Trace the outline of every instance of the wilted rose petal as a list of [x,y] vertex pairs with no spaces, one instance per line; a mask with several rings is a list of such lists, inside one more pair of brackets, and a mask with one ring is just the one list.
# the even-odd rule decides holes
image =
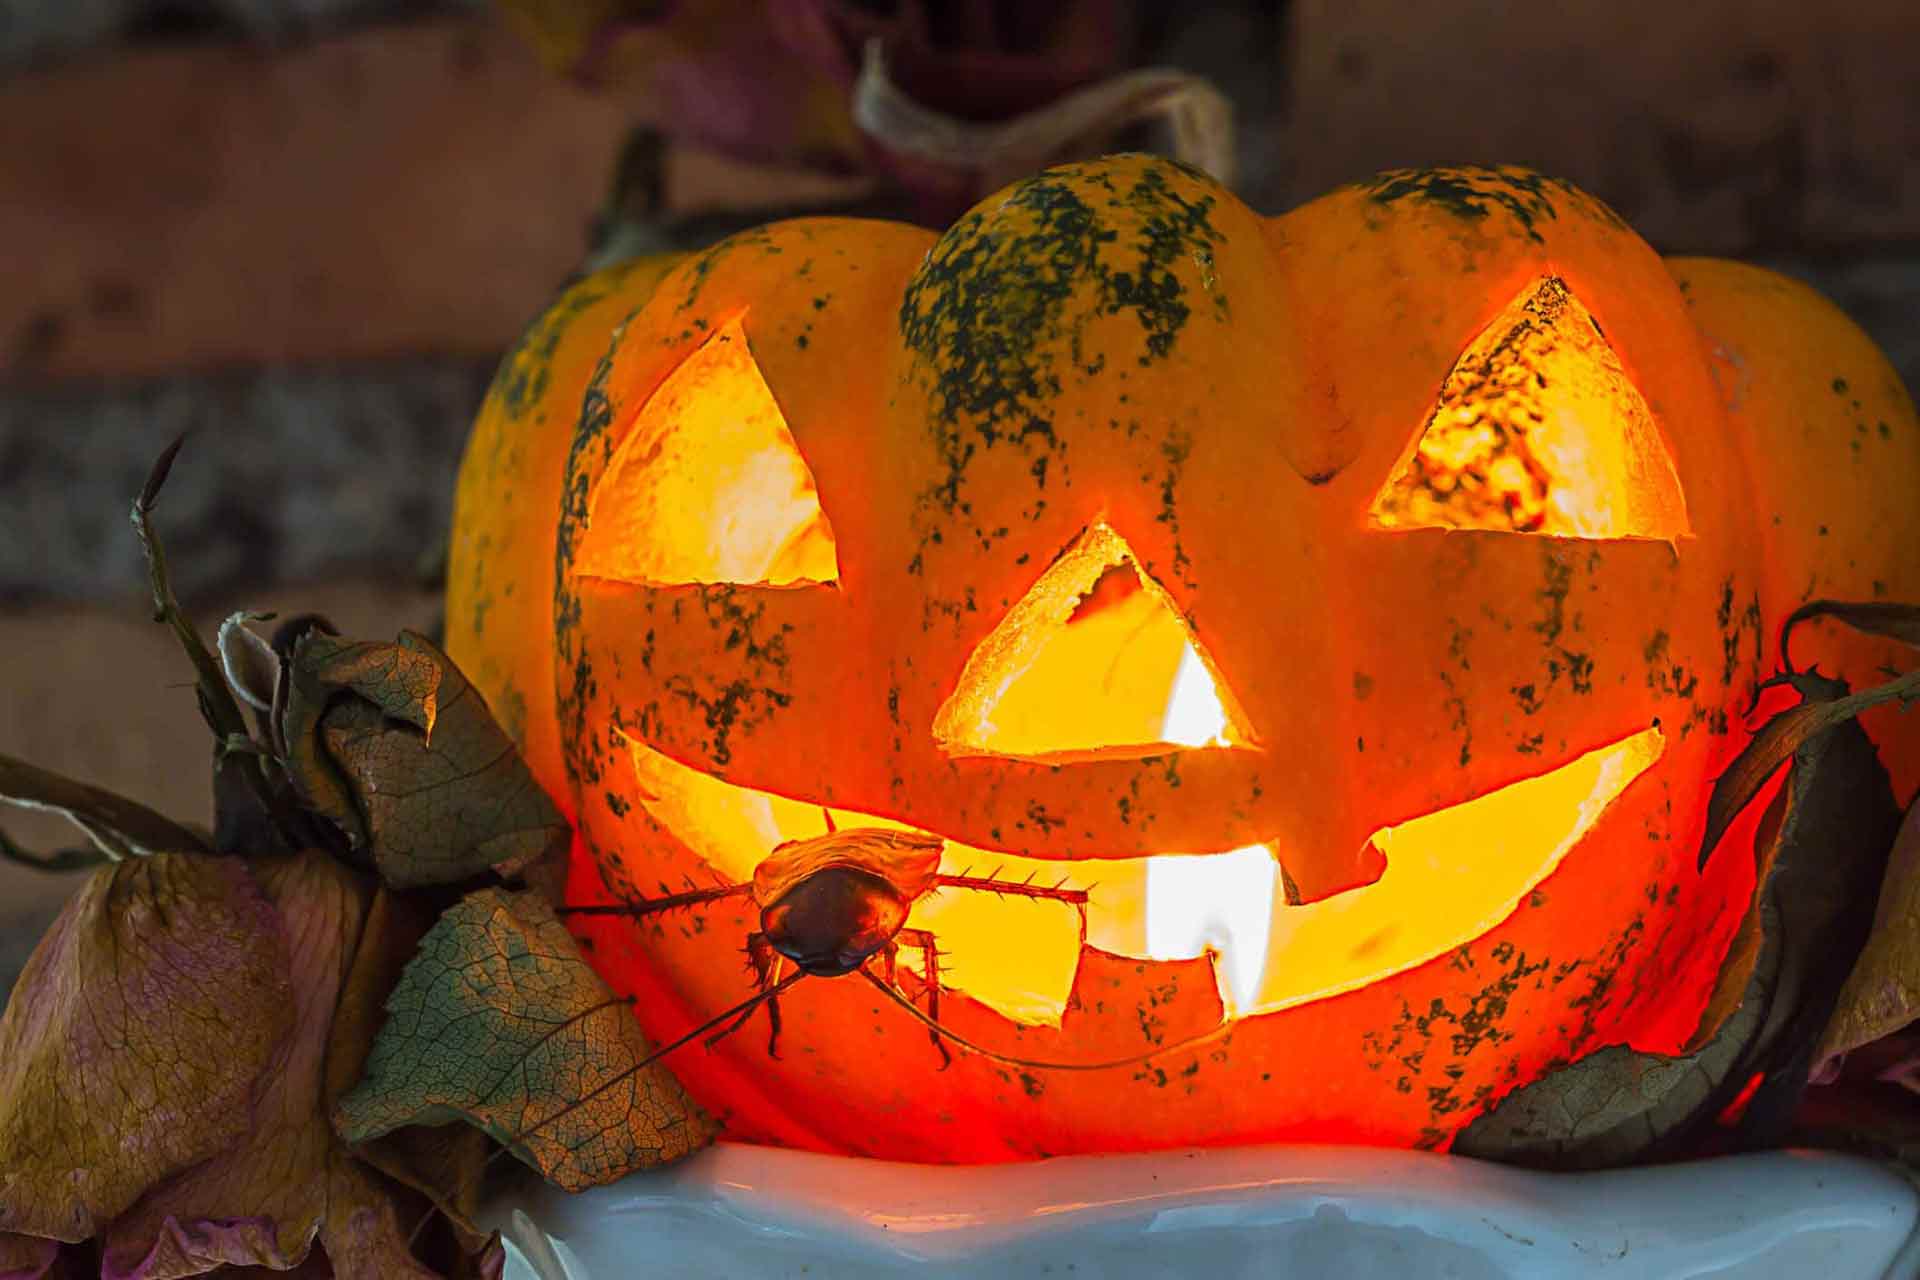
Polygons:
[[286,1040],[294,1016],[285,938],[271,903],[238,859],[186,853],[164,853],[102,867],[86,881],[29,958],[0,1024],[0,1229],[73,1241],[91,1238],[156,1182],[235,1143],[245,1131],[261,1077]]
[[283,920],[293,980],[293,1032],[284,1055],[271,1067],[244,1138],[231,1149],[155,1187],[106,1232],[103,1280],[162,1280],[199,1275],[221,1265],[261,1265],[280,1270],[301,1264],[318,1238],[337,1276],[432,1275],[410,1261],[404,1235],[394,1227],[391,1197],[375,1175],[357,1165],[330,1132],[323,1084],[329,1035],[341,986],[360,938],[372,891],[371,881],[318,851],[258,864],[257,875]]
[[[360,1081],[374,1038],[386,1017],[385,1004],[433,919],[407,895],[397,894],[383,886],[377,890],[336,1008],[327,1057],[326,1098],[336,1100]],[[481,1251],[487,1238],[474,1222],[480,1176],[492,1144],[483,1132],[463,1125],[406,1126],[351,1147],[355,1156],[391,1178],[427,1196],[447,1218],[463,1248]]]
[[442,1280],[435,1272],[419,1263],[410,1252],[409,1235],[414,1223],[400,1223],[394,1199],[378,1181],[378,1176],[350,1159],[337,1160],[329,1187],[330,1213],[322,1231],[322,1243],[337,1280]]
[[0,1280],[53,1280],[65,1274],[60,1265],[60,1243],[48,1238],[0,1233]]
[[493,868],[508,876],[567,844],[571,831],[482,699],[451,660],[423,637],[407,631],[393,644],[361,643],[314,631],[298,642],[291,659],[289,693],[280,728],[296,783],[307,803],[339,825],[354,848],[370,857],[386,883],[397,888],[458,882]]

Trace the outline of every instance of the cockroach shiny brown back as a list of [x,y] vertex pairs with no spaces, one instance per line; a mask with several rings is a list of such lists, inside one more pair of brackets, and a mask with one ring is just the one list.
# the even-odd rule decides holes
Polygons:
[[834,977],[846,975],[889,946],[904,926],[913,901],[882,875],[853,866],[841,865],[820,868],[800,880],[761,911],[761,929],[772,949],[811,976]]

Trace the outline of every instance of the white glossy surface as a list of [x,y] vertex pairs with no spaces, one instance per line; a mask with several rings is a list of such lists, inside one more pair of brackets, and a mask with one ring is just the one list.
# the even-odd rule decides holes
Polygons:
[[625,1277],[831,1277],[1055,1276],[1086,1280],[1162,1277],[1388,1277],[1404,1280],[1714,1277],[1718,1280],[1913,1280],[1920,1275],[1920,1198],[1911,1184],[1881,1165],[1836,1155],[1783,1152],[1604,1174],[1544,1175],[1432,1154],[1347,1148],[1265,1147],[1067,1159],[989,1167],[917,1166],[722,1144],[674,1168],[571,1197],[535,1183],[490,1206],[488,1221],[508,1239],[508,1280],[621,1280]]

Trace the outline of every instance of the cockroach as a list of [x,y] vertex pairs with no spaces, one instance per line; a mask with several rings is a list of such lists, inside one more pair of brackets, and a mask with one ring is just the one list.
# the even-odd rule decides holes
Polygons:
[[[747,936],[746,951],[761,992],[742,1013],[726,1012],[694,1033],[700,1035],[732,1017],[736,1020],[714,1039],[738,1029],[763,1002],[769,1015],[769,1055],[778,1057],[780,972],[783,962],[794,965],[795,977],[838,977],[859,971],[899,1000],[907,1000],[896,984],[899,945],[918,947],[924,957],[928,1032],[945,1068],[952,1063],[939,1023],[940,969],[936,939],[930,930],[904,927],[915,902],[934,889],[954,888],[1066,902],[1084,916],[1089,892],[1061,884],[1049,886],[939,871],[945,841],[927,834],[883,828],[837,830],[829,812],[824,835],[779,844],[747,881],[615,904],[559,908],[562,915],[616,915],[634,919],[749,894],[760,910],[760,928]],[[877,957],[886,974],[883,980],[866,967]]]

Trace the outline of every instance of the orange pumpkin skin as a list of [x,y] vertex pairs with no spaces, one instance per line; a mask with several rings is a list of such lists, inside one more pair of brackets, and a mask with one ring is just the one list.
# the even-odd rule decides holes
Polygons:
[[583,391],[616,326],[649,294],[674,261],[663,256],[620,263],[570,285],[536,321],[502,362],[474,424],[459,474],[455,516],[449,542],[448,639],[462,650],[458,662],[518,744],[537,778],[564,804],[566,791],[554,702],[552,598],[556,519],[567,455]]
[[[740,1137],[909,1160],[982,1161],[1082,1152],[1278,1140],[1442,1146],[1484,1107],[1557,1064],[1613,1042],[1670,1052],[1690,1036],[1752,887],[1751,813],[1702,873],[1694,869],[1710,780],[1745,740],[1741,715],[1787,611],[1807,597],[1920,599],[1920,424],[1882,358],[1841,315],[1777,277],[1728,263],[1663,261],[1591,196],[1520,170],[1451,170],[1387,175],[1264,220],[1199,174],[1148,157],[1120,157],[1046,172],[987,201],[941,237],[906,226],[825,219],[775,224],[674,264],[586,282],[535,329],[544,393],[514,396],[505,376],[482,412],[460,477],[447,646],[517,733],[580,831],[570,890],[577,901],[669,891],[716,875],[636,786],[627,740],[737,786],[886,818],[1098,880],[1097,858],[1222,850],[1270,840],[1306,900],[1366,881],[1369,833],[1467,801],[1659,724],[1665,747],[1508,916],[1449,953],[1342,993],[1238,1021],[1227,1034],[1134,1068],[1085,1072],[1016,1069],[963,1053],[944,1072],[922,1029],[859,979],[803,981],[786,996],[780,1058],[751,1030],[675,1064],[690,1090]],[[1685,498],[1689,534],[1674,541],[1370,526],[1369,508],[1427,420],[1455,361],[1489,322],[1543,278],[1559,279],[1591,316],[1657,425]],[[1250,745],[1061,763],[946,754],[930,728],[973,653],[1056,554],[1095,521],[1112,526],[1171,598],[1235,699]],[[599,486],[650,396],[715,334],[736,322],[816,483],[838,554],[836,586],[648,585],[575,572]],[[1023,1058],[1082,1061],[1131,1054],[1219,1024],[1221,1002],[1208,961],[1129,960],[1086,948],[1060,1026],[1024,1026],[951,989],[940,1018],[958,1033]],[[599,969],[663,1041],[750,994],[738,953],[757,915],[738,899],[644,923],[583,919],[578,931]],[[1890,647],[1822,632],[1794,651],[1871,684]],[[1910,720],[1871,723],[1904,801],[1920,779],[1920,741]]]

